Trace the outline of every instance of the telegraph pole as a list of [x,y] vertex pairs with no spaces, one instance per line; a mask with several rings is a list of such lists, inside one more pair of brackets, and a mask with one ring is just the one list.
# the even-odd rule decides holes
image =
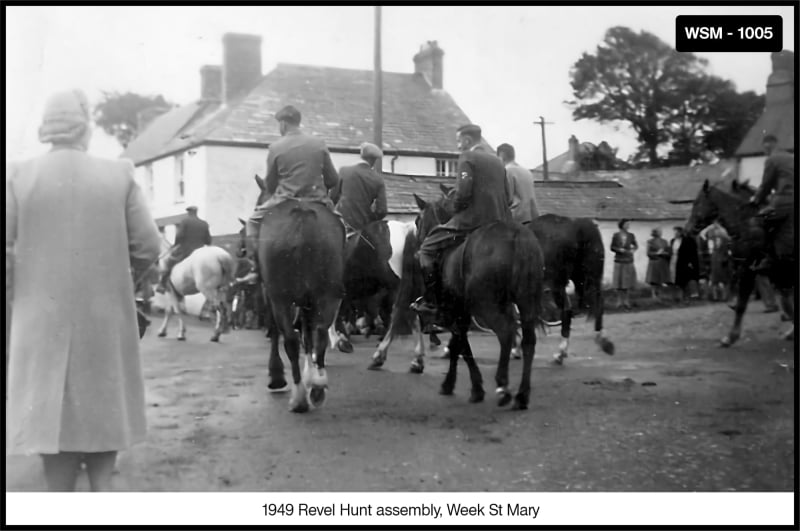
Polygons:
[[[381,55],[381,6],[375,6],[374,17],[374,88],[373,137],[374,144],[383,150],[382,133],[382,78]],[[382,158],[376,162],[376,169],[378,172],[382,171]]]
[[541,126],[542,136],[543,158],[543,165],[544,179],[545,181],[549,180],[546,146],[545,125],[554,123],[550,122],[545,122],[544,118],[541,115],[538,122],[532,122]]

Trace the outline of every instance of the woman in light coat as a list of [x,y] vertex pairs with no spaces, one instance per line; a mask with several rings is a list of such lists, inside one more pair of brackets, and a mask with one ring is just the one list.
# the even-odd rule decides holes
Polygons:
[[88,100],[81,91],[57,93],[48,101],[39,134],[40,141],[52,144],[52,150],[34,159],[8,165],[6,183],[6,254],[13,271],[7,275],[7,296],[13,296],[9,351],[7,414],[7,454],[42,455],[48,490],[74,490],[81,463],[86,465],[92,490],[109,490],[117,453],[145,437],[145,399],[131,268],[141,272],[158,258],[160,237],[139,186],[134,181],[131,161],[99,159],[86,154],[90,137]]

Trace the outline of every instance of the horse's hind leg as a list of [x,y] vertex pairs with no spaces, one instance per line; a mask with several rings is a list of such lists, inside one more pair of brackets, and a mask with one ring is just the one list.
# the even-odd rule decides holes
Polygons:
[[514,409],[527,409],[529,402],[531,390],[531,377],[532,365],[535,352],[536,340],[534,319],[528,318],[522,321],[523,340],[522,338],[523,362],[521,381],[518,393],[515,397]]
[[457,363],[459,355],[463,350],[466,339],[466,335],[459,327],[452,332],[448,345],[449,366],[444,380],[440,388],[440,394],[445,395],[452,395],[454,390],[457,374]]
[[601,292],[597,290],[594,303],[595,321],[595,343],[600,347],[602,351],[609,355],[614,355],[615,349],[615,345],[605,334],[603,326],[604,310],[604,300]]
[[328,381],[325,363],[325,355],[328,344],[327,327],[335,320],[340,301],[335,299],[318,301],[320,307],[308,312],[309,319],[314,318],[312,329],[313,337],[313,362],[309,368],[310,374],[310,397],[312,405],[319,407],[324,403]]
[[467,364],[469,370],[471,381],[471,390],[469,400],[470,403],[482,402],[486,393],[483,388],[482,376],[473,356],[469,342],[466,329],[464,332],[464,347],[462,352],[462,356]]
[[158,333],[158,337],[166,337],[168,324],[171,315],[172,309],[173,311],[172,301],[168,301],[166,306],[164,310],[164,318],[161,326]]
[[293,313],[289,305],[276,305],[273,301],[273,314],[284,337],[284,348],[291,364],[292,378],[294,383],[289,404],[290,411],[300,413],[307,412],[310,408],[307,397],[307,392],[306,387],[303,381],[299,361],[299,353],[301,340],[300,335],[294,328],[293,317]]
[[569,341],[571,330],[571,322],[573,315],[570,300],[566,292],[566,287],[562,287],[554,292],[554,298],[557,305],[561,310],[561,340],[558,353],[554,354],[554,363],[559,365],[563,364],[563,360],[568,356]]
[[[498,397],[498,406],[505,406],[510,402],[512,397],[509,385],[509,379],[508,372],[511,350],[513,345],[516,326],[515,318],[510,306],[502,313],[495,311],[490,311],[488,315],[484,315],[484,321],[495,333],[500,344],[500,354],[495,379],[497,386],[496,393]],[[523,353],[525,339],[523,334]]]
[[741,334],[741,324],[752,292],[755,284],[755,273],[746,265],[740,265],[739,270],[740,275],[734,322],[728,334],[720,340],[720,346],[728,347],[735,343],[739,338]]

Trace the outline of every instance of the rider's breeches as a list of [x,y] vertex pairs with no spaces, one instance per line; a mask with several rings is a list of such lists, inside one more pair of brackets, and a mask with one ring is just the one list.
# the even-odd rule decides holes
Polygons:
[[445,225],[440,225],[433,228],[423,242],[419,250],[419,257],[421,268],[428,270],[434,266],[443,252],[462,243],[470,233],[464,230],[452,228]]

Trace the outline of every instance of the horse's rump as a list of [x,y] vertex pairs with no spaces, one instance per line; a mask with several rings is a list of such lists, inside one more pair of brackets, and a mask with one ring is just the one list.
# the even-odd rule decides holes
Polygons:
[[313,202],[287,200],[271,209],[263,218],[259,237],[258,252],[262,278],[271,298],[285,298],[298,305],[305,306],[310,298],[315,296],[332,295],[341,298],[343,290],[342,282],[344,238],[344,228],[341,222],[325,205]]
[[175,265],[170,274],[170,280],[177,296],[181,297],[205,291],[212,291],[228,286],[234,277],[235,264],[233,258],[226,250],[216,246],[206,246],[198,248],[187,257]]

